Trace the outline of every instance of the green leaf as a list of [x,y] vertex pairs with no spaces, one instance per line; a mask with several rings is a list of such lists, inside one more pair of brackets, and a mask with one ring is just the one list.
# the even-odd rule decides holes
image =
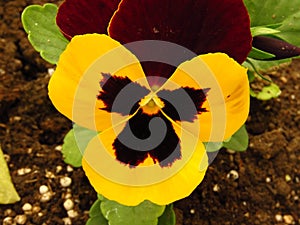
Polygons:
[[97,192],[97,196],[100,201],[103,201],[104,200],[104,196],[98,193]]
[[300,8],[299,8],[297,13],[291,15],[285,19],[280,27],[278,28],[281,32],[274,35],[286,41],[291,44],[298,46],[300,46],[300,37],[299,39],[300,33]]
[[100,207],[101,201],[100,199],[97,199],[93,204],[90,209],[89,212],[89,216],[91,217],[95,217],[101,215],[99,214],[103,215],[102,214]]
[[36,51],[40,52],[41,57],[52,64],[57,64],[59,57],[66,47],[68,41],[62,34],[56,24],[56,15],[58,9],[56,5],[48,3],[43,6],[33,5],[26,7],[21,16],[23,26],[28,35],[28,39]]
[[[160,206],[150,202],[151,201],[145,201],[137,206],[125,206],[113,201],[107,200],[109,199],[104,199],[101,203],[101,210],[105,218],[109,221],[109,225],[157,225],[158,221],[158,217],[162,215],[165,209],[165,206]],[[125,194],[127,193],[122,193]]]
[[[250,70],[256,72],[265,72],[273,68],[275,68],[283,64],[291,63],[292,60],[290,58],[288,59],[277,60],[265,61],[257,60],[249,58],[247,58],[247,61],[242,64]],[[255,67],[255,70],[252,68]]]
[[91,207],[89,211],[89,215],[90,217],[87,222],[86,225],[108,225],[108,222],[103,215],[101,211],[100,204],[101,204],[101,200],[99,199],[97,199]]
[[158,225],[175,225],[176,223],[176,218],[175,213],[173,209],[173,205],[171,204],[169,205],[167,205],[165,209],[163,214],[158,219]]
[[249,70],[247,72],[249,83],[253,82],[255,79],[255,73],[253,71]]
[[223,142],[223,146],[231,150],[238,151],[244,151],[247,149],[249,141],[249,139],[247,131],[245,125],[243,125],[236,133],[232,135],[231,139],[227,142]]
[[108,221],[106,220],[102,214],[102,213],[97,216],[89,218],[86,224],[87,225],[109,225]]
[[[275,29],[263,26],[260,26],[256,27],[251,27],[251,33],[253,37],[258,36],[266,35],[270,35],[275,34],[280,32],[280,31]],[[278,25],[279,26],[282,24]]]
[[9,171],[1,148],[0,149],[0,204],[11,204],[16,202],[20,200],[20,198],[14,187],[13,183],[12,183]]
[[257,95],[256,93],[256,98],[260,100],[270,100],[270,99],[278,97],[281,93],[281,91],[279,87],[274,83],[272,83],[268,86],[266,86],[262,88],[261,93],[260,91]]
[[278,24],[282,22],[291,15],[292,15],[300,11],[300,1],[298,0],[263,0],[265,1],[259,0],[244,0],[244,2],[248,10],[251,20],[251,27],[264,26],[266,26],[274,24]]
[[254,47],[252,47],[252,49],[248,56],[249,57],[255,59],[261,59],[259,60],[265,59],[269,59],[275,57],[275,55],[261,50]]
[[82,156],[86,147],[91,139],[98,134],[97,133],[97,132],[79,126],[75,124],[74,124],[72,129],[68,132],[64,139],[64,142],[62,148],[62,152],[64,159],[65,162],[75,167],[79,167],[81,166]]
[[64,138],[64,142],[62,146],[62,152],[64,160],[64,162],[71,165],[75,167],[81,167],[82,155],[82,153],[78,147],[74,133],[74,131],[72,128],[66,135]]
[[204,142],[205,148],[207,152],[214,152],[220,150],[223,146],[223,142]]
[[[299,37],[300,33],[300,1],[298,0],[244,0],[244,2],[248,10],[251,19],[252,35],[254,27],[266,27],[271,28],[276,24],[275,29],[280,32],[260,34],[261,35],[272,35],[282,39],[296,46],[300,46],[300,41]],[[280,24],[280,26],[276,25]],[[269,32],[270,30],[266,31]],[[256,33],[253,34],[257,35]]]

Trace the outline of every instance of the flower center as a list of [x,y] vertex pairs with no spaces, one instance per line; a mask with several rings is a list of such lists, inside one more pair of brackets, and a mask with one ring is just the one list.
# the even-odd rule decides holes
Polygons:
[[160,109],[164,107],[164,103],[158,96],[151,94],[150,94],[141,99],[140,103],[138,104],[140,105],[143,112],[144,113],[149,115],[153,115],[158,113],[160,110]]

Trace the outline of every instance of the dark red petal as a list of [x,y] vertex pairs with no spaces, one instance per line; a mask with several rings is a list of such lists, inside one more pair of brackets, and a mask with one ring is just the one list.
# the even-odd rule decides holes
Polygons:
[[64,35],[69,39],[76,35],[84,34],[89,33],[94,33],[107,34],[107,28],[110,20],[115,11],[116,11],[121,0],[65,0],[59,7],[57,15],[56,22],[59,27]]
[[253,38],[253,47],[254,47],[267,52],[275,55],[275,57],[268,60],[274,60],[285,59],[298,56],[300,55],[300,48],[286,42],[285,41],[270,37],[261,36],[257,36]]
[[[114,141],[113,146],[115,151],[116,157],[119,161],[131,167],[137,166],[145,160],[149,156],[153,159],[154,163],[159,163],[160,166],[163,167],[171,166],[173,162],[181,158],[181,154],[180,141],[173,127],[171,122],[160,113],[150,116],[141,112],[143,110],[139,110],[139,112],[129,120],[124,129]],[[129,137],[133,135],[140,140],[144,140],[148,138],[153,135],[149,129],[149,123],[153,118],[158,117],[162,119],[166,126],[166,131],[165,136],[162,137],[162,141],[158,143],[158,145],[152,148],[147,148],[147,144],[135,146],[140,149],[133,149],[120,141],[120,139],[128,141]]]
[[[185,47],[199,55],[211,52],[222,52],[227,54],[240,63],[245,60],[251,48],[252,37],[250,31],[250,21],[248,13],[242,0],[163,0],[123,0],[120,4],[109,25],[109,33],[111,37],[121,42],[122,44],[141,40],[163,40],[178,44]],[[139,50],[133,49],[134,53],[139,57]],[[156,74],[150,74],[145,71],[148,76]]]

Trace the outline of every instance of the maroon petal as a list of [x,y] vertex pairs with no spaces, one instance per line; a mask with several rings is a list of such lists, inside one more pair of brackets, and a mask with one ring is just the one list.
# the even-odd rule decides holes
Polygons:
[[285,41],[270,37],[261,36],[257,36],[253,38],[253,47],[257,48],[264,51],[275,55],[274,59],[273,57],[267,60],[277,60],[290,58],[295,57],[300,55],[300,48],[286,42]]
[[58,10],[56,21],[63,34],[69,39],[76,35],[84,34],[89,33],[100,33],[107,34],[107,28],[110,20],[115,11],[116,11],[121,0],[65,0],[60,6]]
[[[242,0],[163,0],[123,0],[120,4],[109,25],[109,32],[110,36],[124,44],[135,41],[144,40],[160,40],[167,41],[178,44],[185,47],[199,55],[211,52],[222,52],[227,54],[240,63],[245,60],[251,48],[252,37],[250,31],[250,21],[248,13]],[[139,57],[141,50],[136,49],[130,49]],[[150,74],[145,71],[147,76],[156,74]],[[153,73],[153,66],[150,72]]]

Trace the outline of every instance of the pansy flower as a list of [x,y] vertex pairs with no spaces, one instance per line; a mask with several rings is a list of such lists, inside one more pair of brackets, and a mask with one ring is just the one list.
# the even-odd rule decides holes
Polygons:
[[209,165],[203,142],[223,141],[236,132],[246,120],[249,108],[249,88],[246,69],[239,65],[246,57],[251,47],[251,41],[249,17],[242,1],[236,0],[225,1],[219,0],[206,1],[202,0],[177,1],[137,0],[110,1],[98,0],[67,0],[59,8],[57,22],[64,35],[70,39],[70,43],[60,57],[56,70],[49,83],[49,96],[55,107],[64,115],[81,126],[101,132],[92,139],[84,151],[82,164],[86,174],[96,191],[108,198],[125,205],[136,205],[147,199],[157,204],[165,205],[188,196],[202,180]]

